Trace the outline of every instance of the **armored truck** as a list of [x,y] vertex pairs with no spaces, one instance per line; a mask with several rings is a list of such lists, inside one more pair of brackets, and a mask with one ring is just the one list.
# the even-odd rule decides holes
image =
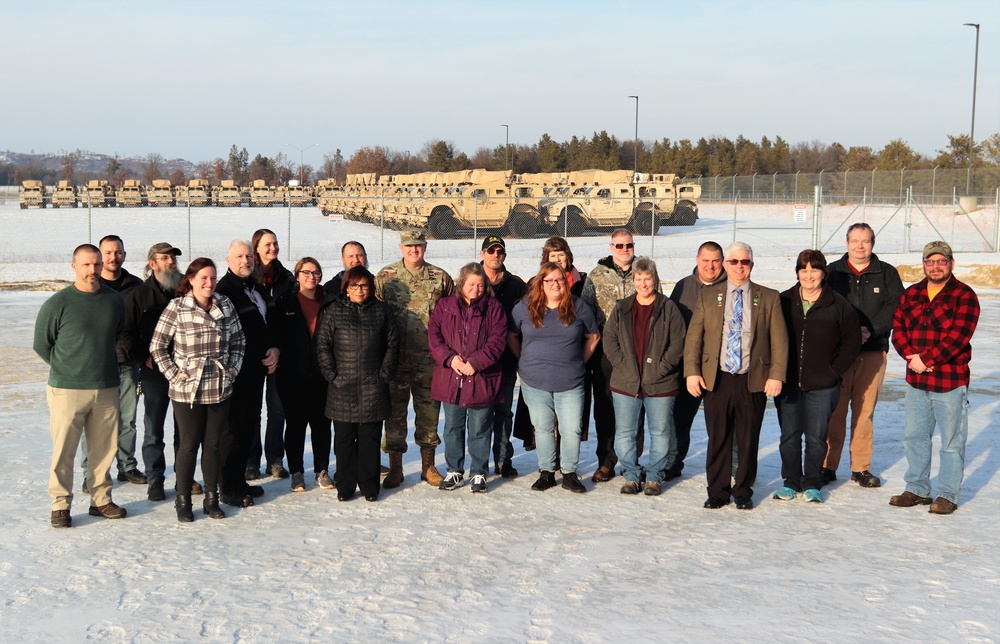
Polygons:
[[59,180],[51,197],[52,208],[58,208],[62,206],[71,207],[78,207],[77,192],[76,188],[69,180]]

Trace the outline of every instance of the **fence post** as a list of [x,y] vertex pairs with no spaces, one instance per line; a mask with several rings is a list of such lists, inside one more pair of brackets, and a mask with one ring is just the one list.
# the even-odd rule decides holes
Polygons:
[[[478,234],[478,198],[474,203],[474,224],[472,242],[473,243],[472,256],[475,257],[476,253],[475,247]],[[508,213],[511,211],[508,207]]]
[[733,208],[733,229],[732,240],[734,243],[737,239],[737,223],[738,201],[734,199]]
[[911,230],[912,224],[909,203],[907,203],[904,209],[904,252],[909,254],[910,250]]
[[384,219],[384,192],[380,199],[380,260],[384,262],[384,236],[385,232]]
[[287,220],[287,237],[286,235],[287,245],[286,260],[290,265],[291,261],[291,250],[292,244],[291,240],[292,220],[291,202],[290,195],[286,192],[286,197],[288,205]]
[[820,232],[819,228],[820,226],[821,201],[822,197],[822,188],[821,184],[814,187],[814,209],[812,231],[812,239],[811,248],[817,249],[819,244]]
[[93,243],[92,234],[92,211],[91,202],[88,194],[88,243]]
[[995,232],[993,246],[993,252],[1000,252],[1000,187],[995,192],[995,202],[994,200],[995,208],[994,228]]
[[772,204],[776,204],[776,179],[777,171],[772,176]]
[[194,258],[194,255],[192,245],[192,226],[191,209],[190,200],[189,198],[187,209],[187,250],[189,257]]
[[873,168],[872,172],[871,187],[871,191],[872,203],[874,203],[875,191],[875,173],[878,167]]

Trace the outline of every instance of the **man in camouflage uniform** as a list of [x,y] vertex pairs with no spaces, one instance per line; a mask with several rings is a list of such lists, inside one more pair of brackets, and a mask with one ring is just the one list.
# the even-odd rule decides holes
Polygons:
[[[602,335],[605,324],[618,301],[635,293],[632,271],[632,264],[635,258],[633,235],[628,230],[620,228],[613,231],[610,246],[611,254],[600,260],[587,277],[580,297],[594,309]],[[592,477],[593,482],[609,481],[615,474],[614,470],[618,461],[614,446],[616,427],[610,384],[612,365],[603,352],[603,344],[601,341],[587,365],[593,387],[593,405],[597,439],[596,455],[599,467]],[[639,423],[640,430],[636,434],[638,456],[642,451],[644,413],[640,414]]]
[[399,327],[400,341],[399,367],[394,380],[390,383],[391,415],[385,425],[385,451],[389,454],[390,467],[382,485],[387,488],[399,487],[403,479],[402,456],[407,450],[407,411],[411,394],[415,415],[415,441],[421,451],[421,479],[436,487],[444,480],[435,466],[435,449],[441,443],[438,433],[440,404],[431,398],[430,389],[434,363],[429,351],[427,326],[430,315],[439,299],[452,294],[454,287],[452,279],[445,270],[425,262],[426,238],[423,230],[405,230],[400,233],[402,260],[383,268],[376,276],[376,296],[391,307]]

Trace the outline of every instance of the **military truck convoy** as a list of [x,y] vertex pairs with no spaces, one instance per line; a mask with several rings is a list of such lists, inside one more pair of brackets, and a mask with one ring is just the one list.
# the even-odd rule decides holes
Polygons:
[[456,172],[377,176],[373,174],[348,175],[345,186],[321,185],[318,205],[324,214],[339,214],[351,220],[381,224],[394,229],[413,227],[426,229],[429,236],[439,239],[453,238],[461,230],[496,230],[512,237],[531,238],[541,231],[551,231],[576,237],[587,231],[602,231],[624,226],[636,234],[654,234],[661,226],[694,225],[698,217],[697,200],[702,192],[699,185],[681,183],[676,175],[593,170],[558,173],[513,174],[508,172],[464,170]]
[[268,186],[263,180],[255,180],[251,186],[244,188],[229,180],[223,180],[218,186],[213,186],[205,179],[191,179],[187,185],[175,186],[168,179],[155,179],[152,186],[146,186],[136,179],[126,179],[117,191],[104,180],[91,180],[84,186],[75,187],[68,181],[62,180],[48,191],[40,180],[26,180],[22,182],[19,200],[21,209],[32,207],[46,207],[50,202],[53,207],[109,207],[174,206],[178,205],[239,207],[243,205],[256,206],[290,205],[299,207],[317,204],[313,186],[301,186],[297,180],[291,180],[287,186]]

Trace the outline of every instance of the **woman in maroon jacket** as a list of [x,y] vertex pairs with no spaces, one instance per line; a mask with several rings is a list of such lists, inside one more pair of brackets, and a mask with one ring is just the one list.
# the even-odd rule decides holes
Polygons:
[[472,492],[485,492],[491,443],[493,406],[502,396],[502,377],[501,358],[506,345],[507,317],[501,303],[492,296],[487,278],[480,263],[470,263],[462,268],[456,281],[456,293],[439,301],[429,319],[428,330],[430,351],[435,363],[431,387],[431,397],[443,404],[445,416],[444,439],[448,474],[438,489],[453,490],[464,485],[464,471],[466,428],[468,432]]

